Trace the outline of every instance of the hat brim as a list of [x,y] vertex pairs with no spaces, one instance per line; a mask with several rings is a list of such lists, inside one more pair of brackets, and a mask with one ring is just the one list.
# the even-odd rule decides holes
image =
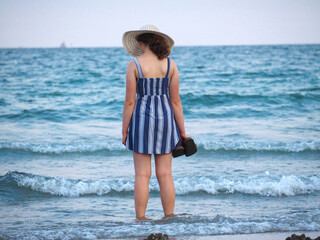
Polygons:
[[158,35],[162,37],[167,41],[170,51],[173,49],[174,43],[173,39],[169,36],[163,33],[157,31],[147,30],[136,30],[134,31],[128,31],[124,33],[122,39],[123,45],[125,49],[130,55],[135,57],[140,56],[143,52],[140,47],[136,39],[137,36],[144,33],[152,33],[156,35]]

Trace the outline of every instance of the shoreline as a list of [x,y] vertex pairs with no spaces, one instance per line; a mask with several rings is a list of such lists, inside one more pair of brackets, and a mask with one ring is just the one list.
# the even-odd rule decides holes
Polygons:
[[[309,238],[314,239],[320,236],[320,230],[318,231],[299,231],[277,232],[256,233],[246,234],[228,234],[220,235],[198,236],[169,236],[169,240],[231,240],[229,239],[236,240],[286,240],[287,237],[291,237],[292,234],[300,235],[304,233],[306,237],[311,237]],[[147,236],[143,238],[130,238],[127,240],[143,240],[147,238]]]
[[320,231],[311,232],[295,231],[297,232],[291,231],[288,232],[271,232],[261,233],[243,234],[239,234],[231,235],[233,234],[224,235],[202,236],[195,236],[185,237],[179,238],[181,237],[171,238],[174,240],[231,240],[229,239],[236,240],[286,240],[286,238],[291,236],[293,234],[300,235],[305,233],[306,237],[310,237],[313,239],[319,236],[320,236]]

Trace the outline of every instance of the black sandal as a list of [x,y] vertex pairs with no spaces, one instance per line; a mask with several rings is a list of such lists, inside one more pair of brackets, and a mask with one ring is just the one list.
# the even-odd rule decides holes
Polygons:
[[197,151],[197,147],[194,141],[191,137],[187,138],[186,138],[182,143],[185,149],[185,154],[187,157],[192,155],[196,153]]
[[183,146],[179,146],[175,148],[172,152],[172,156],[175,158],[181,156],[185,154],[185,150]]
[[194,141],[190,136],[182,141],[182,146],[179,146],[175,148],[172,152],[172,156],[175,158],[181,156],[185,154],[187,157],[192,155],[197,152],[197,146],[194,142]]

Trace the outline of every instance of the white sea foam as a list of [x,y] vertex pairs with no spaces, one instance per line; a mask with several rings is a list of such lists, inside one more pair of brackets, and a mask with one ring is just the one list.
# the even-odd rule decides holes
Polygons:
[[0,230],[0,236],[11,239],[89,239],[95,239],[100,238],[107,239],[114,238],[119,239],[131,237],[135,239],[148,236],[150,233],[159,232],[165,233],[172,237],[177,236],[180,240],[184,236],[203,236],[229,234],[242,234],[289,231],[319,231],[320,227],[320,223],[316,221],[320,213],[316,210],[313,218],[309,217],[310,213],[291,214],[290,216],[282,217],[270,217],[262,219],[255,218],[251,219],[234,219],[226,216],[218,215],[212,218],[202,217],[197,216],[181,217],[167,221],[161,221],[161,224],[157,224],[157,222],[129,223],[118,222],[109,224],[104,221],[99,221],[91,222],[81,221],[81,226],[68,224],[68,226],[63,225],[56,229],[47,230],[41,229],[25,229],[20,232],[16,230],[11,232],[10,229],[5,232]]
[[[237,179],[222,177],[217,178],[209,177],[187,177],[175,179],[176,194],[181,195],[195,194],[202,192],[213,195],[220,194],[229,194],[238,193],[254,195],[269,196],[275,197],[280,196],[292,196],[300,194],[308,194],[316,191],[320,191],[320,174],[308,176],[285,175],[277,176],[269,174],[270,175],[261,175],[244,177]],[[48,177],[37,175],[15,172],[10,172],[7,174],[12,176],[20,187],[25,187],[30,188],[35,191],[63,196],[72,197],[90,194],[103,195],[111,192],[126,193],[133,192],[134,188],[134,180],[110,180],[106,179],[88,180],[81,180],[69,179],[61,177]],[[151,179],[150,184],[150,191],[159,192],[159,187],[156,179]]]
[[[37,143],[21,142],[17,141],[11,142],[0,142],[0,150],[21,150],[34,153],[51,154],[76,153],[78,152],[83,153],[87,152],[106,151],[126,151],[126,148],[122,144],[120,139],[112,138],[107,138],[106,141],[92,142],[88,142],[56,143],[45,142]],[[288,152],[317,151],[320,151],[320,141],[308,141],[286,142],[254,142],[223,140],[225,141],[214,141],[210,139],[200,137],[195,139],[196,142],[200,151],[217,151],[221,150],[228,151],[265,151]]]
[[133,182],[128,180],[89,180],[85,181],[83,180],[79,180],[69,179],[61,177],[47,177],[39,175],[28,174],[22,173],[12,172],[12,176],[17,182],[18,186],[31,188],[33,190],[45,193],[49,193],[53,195],[67,196],[72,197],[83,195],[92,194],[101,195],[110,193],[111,191],[122,192],[129,192],[133,190]]
[[308,141],[286,142],[273,142],[241,141],[214,141],[210,139],[204,138],[199,138],[197,142],[198,146],[202,146],[206,150],[219,150],[234,151],[238,150],[255,151],[268,151],[291,152],[300,152],[308,150],[315,151],[320,151],[320,141]]
[[255,194],[265,196],[291,196],[299,194],[305,194],[320,190],[320,176],[312,176],[308,177],[291,175],[287,176],[273,176],[269,177],[259,176],[251,176],[240,179],[234,179],[222,178],[214,179],[207,177],[189,177],[177,179],[175,183],[177,194],[187,194],[189,193],[203,191],[210,194],[227,193],[236,193]]
[[0,149],[20,150],[27,151],[35,153],[51,154],[74,153],[78,152],[83,153],[87,152],[106,151],[123,151],[124,149],[122,145],[118,142],[113,139],[111,140],[109,139],[104,142],[92,143],[85,142],[81,143],[82,142],[76,143],[39,143],[17,142],[4,142],[0,143]]

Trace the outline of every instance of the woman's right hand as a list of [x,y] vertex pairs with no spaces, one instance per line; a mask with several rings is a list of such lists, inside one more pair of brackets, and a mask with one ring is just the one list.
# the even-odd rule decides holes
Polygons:
[[127,136],[128,135],[126,131],[125,133],[122,133],[122,143],[125,147],[126,146],[126,142]]

